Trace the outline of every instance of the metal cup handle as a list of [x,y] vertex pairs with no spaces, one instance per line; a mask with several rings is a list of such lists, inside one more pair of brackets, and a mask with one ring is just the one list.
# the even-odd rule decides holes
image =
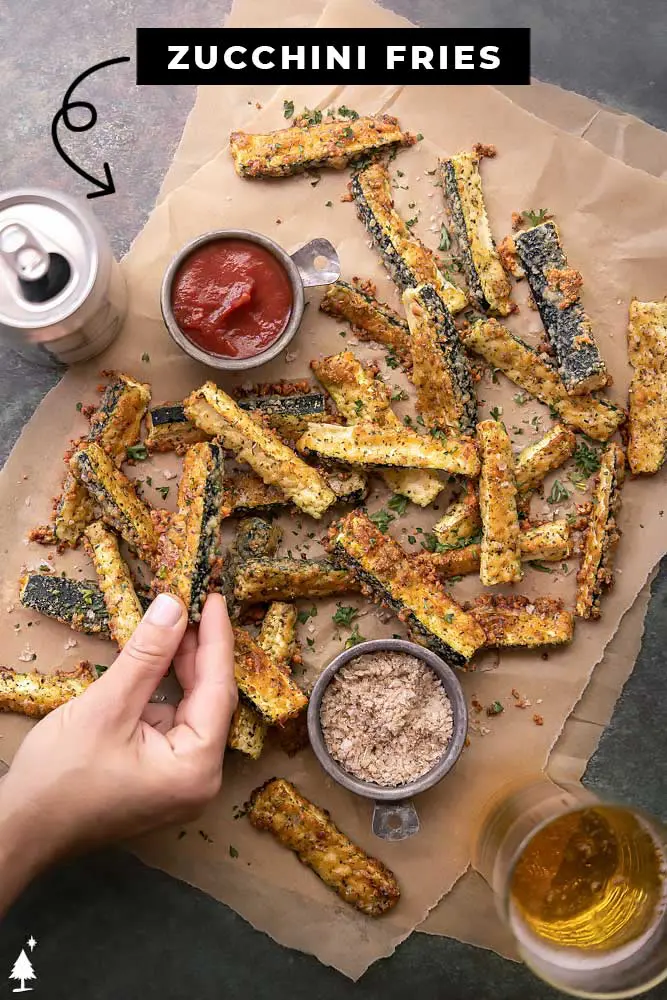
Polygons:
[[329,240],[322,238],[315,238],[289,255],[298,269],[304,288],[332,284],[340,278],[340,263],[336,249]]
[[408,838],[419,832],[420,824],[417,812],[411,800],[403,800],[396,802],[385,802],[375,801],[372,819],[372,832],[378,837],[387,841],[400,841]]

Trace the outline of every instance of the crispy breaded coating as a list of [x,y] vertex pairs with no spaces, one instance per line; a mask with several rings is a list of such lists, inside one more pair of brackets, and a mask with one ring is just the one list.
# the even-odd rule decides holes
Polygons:
[[37,672],[22,673],[6,667],[0,667],[0,711],[16,713],[39,719],[81,693],[96,679],[96,672],[88,661],[81,661],[71,673],[58,671],[52,674],[44,674]]
[[308,701],[307,697],[285,671],[283,666],[274,664],[245,629],[234,627],[235,646],[234,650],[235,672],[236,681],[240,691],[268,724],[279,724],[298,714],[306,705]]
[[562,600],[548,597],[530,598],[518,595],[509,597],[490,595],[479,596],[468,610],[486,632],[488,647],[510,647],[533,648],[566,644],[572,641],[574,630],[574,616],[564,608]]
[[120,553],[116,536],[100,521],[94,521],[86,528],[85,533],[108,615],[108,625],[111,636],[121,649],[127,643],[143,617],[143,609],[135,591],[130,571]]
[[652,474],[658,471],[664,462],[667,452],[667,302],[641,302],[634,300],[630,303],[628,334],[628,357],[634,371],[629,391],[629,412],[627,456],[632,474]]
[[585,536],[581,563],[577,578],[578,585],[575,612],[581,618],[599,618],[601,597],[604,591],[612,586],[614,553],[621,535],[616,520],[621,502],[620,492],[624,478],[624,457],[622,449],[616,443],[611,443],[603,451],[593,497],[593,507]]
[[481,546],[480,579],[485,586],[520,581],[523,576],[520,551],[520,532],[516,500],[517,494],[514,466],[514,458],[509,437],[503,424],[495,420],[485,420],[478,425],[477,434],[482,460],[479,488],[480,511],[483,529]]

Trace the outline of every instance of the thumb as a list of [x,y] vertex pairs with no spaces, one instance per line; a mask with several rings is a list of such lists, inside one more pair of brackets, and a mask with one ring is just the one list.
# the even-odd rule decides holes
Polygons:
[[119,715],[126,720],[129,716],[133,724],[139,719],[148,701],[167,672],[187,627],[187,616],[185,607],[178,597],[168,594],[160,594],[151,604],[127,643],[110,668],[89,690],[103,699],[108,712],[109,705],[116,706]]

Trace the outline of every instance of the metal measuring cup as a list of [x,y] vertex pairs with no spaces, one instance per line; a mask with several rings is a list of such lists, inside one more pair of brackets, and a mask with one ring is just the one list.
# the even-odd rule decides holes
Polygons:
[[[342,786],[359,795],[374,800],[372,831],[376,836],[389,841],[403,840],[417,833],[420,827],[419,816],[411,798],[436,785],[454,766],[460,755],[467,735],[468,717],[467,707],[460,682],[450,667],[436,654],[413,642],[393,639],[377,639],[363,642],[339,654],[322,672],[316,682],[310,697],[307,716],[308,732],[312,748],[318,760],[327,773]],[[453,729],[450,741],[441,759],[426,773],[412,782],[396,787],[387,787],[358,779],[343,769],[328,752],[322,731],[320,713],[322,698],[333,677],[341,667],[362,655],[381,651],[401,652],[422,660],[439,678],[451,703]]]
[[[277,243],[265,235],[244,229],[221,229],[208,232],[187,243],[172,259],[165,272],[162,283],[160,297],[161,310],[166,327],[173,340],[189,355],[201,363],[221,370],[240,371],[258,367],[273,359],[288,346],[299,328],[303,316],[305,305],[304,288],[332,284],[340,278],[340,263],[335,247],[326,238],[316,238],[298,248],[290,254]],[[282,265],[290,281],[293,301],[290,315],[286,327],[277,339],[262,353],[247,358],[229,358],[211,353],[194,344],[181,330],[174,316],[172,305],[172,288],[178,271],[193,251],[206,244],[226,239],[238,239],[257,244],[272,253]]]

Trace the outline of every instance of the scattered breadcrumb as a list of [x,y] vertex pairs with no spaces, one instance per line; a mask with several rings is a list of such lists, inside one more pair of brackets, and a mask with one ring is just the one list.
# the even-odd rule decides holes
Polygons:
[[536,725],[541,726],[544,724],[544,720],[542,716],[539,714],[534,714],[533,717],[533,721]]

